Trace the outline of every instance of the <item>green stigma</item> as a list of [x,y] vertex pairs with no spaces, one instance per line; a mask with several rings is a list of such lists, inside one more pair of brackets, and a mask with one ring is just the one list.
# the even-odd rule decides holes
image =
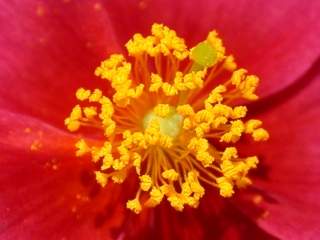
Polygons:
[[153,120],[157,120],[159,122],[160,126],[160,132],[161,134],[169,136],[173,138],[177,137],[179,134],[181,129],[183,118],[180,114],[177,113],[174,107],[170,107],[170,111],[169,114],[165,117],[161,117],[157,115],[153,112],[152,111],[150,112],[144,117],[143,122],[143,128],[146,129]]
[[191,49],[190,56],[191,60],[195,61],[194,62],[191,71],[196,71],[201,70],[204,68],[212,66],[216,63],[217,57],[217,53],[213,46],[207,41],[203,41]]

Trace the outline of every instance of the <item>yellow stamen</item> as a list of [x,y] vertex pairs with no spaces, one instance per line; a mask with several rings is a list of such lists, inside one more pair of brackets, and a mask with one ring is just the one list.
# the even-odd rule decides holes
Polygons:
[[97,115],[97,111],[96,107],[92,107],[92,106],[90,107],[85,107],[83,111],[86,118],[90,119],[91,118],[95,117]]
[[107,175],[108,174],[105,174],[99,171],[97,171],[95,172],[96,176],[96,179],[99,184],[103,187],[105,187],[107,183],[108,178]]
[[171,180],[169,181],[174,181],[178,180],[179,176],[179,172],[178,174],[174,169],[171,169],[167,170],[163,172],[162,171],[162,176],[166,179]]
[[86,90],[83,88],[79,88],[76,93],[76,96],[78,100],[82,101],[86,100],[90,97],[91,93],[91,91],[90,90]]
[[152,186],[152,178],[148,175],[144,175],[140,176],[140,186],[143,191],[148,191]]
[[77,157],[82,156],[91,151],[90,149],[84,140],[85,139],[81,139],[75,144],[77,145],[75,145],[77,149],[76,154]]
[[159,188],[153,187],[151,191],[150,192],[150,198],[149,202],[150,206],[155,206],[159,204],[162,200],[164,196],[164,195]]
[[246,121],[245,128],[245,132],[249,134],[252,134],[253,139],[256,141],[264,141],[268,140],[269,136],[269,133],[264,129],[260,127],[262,124],[262,122],[260,120],[252,119],[247,122]]
[[217,179],[217,183],[220,190],[220,195],[224,197],[231,197],[234,193],[233,186],[225,177],[221,177]]
[[132,200],[129,200],[127,203],[127,208],[131,210],[135,213],[137,214],[141,212],[142,208],[140,203],[138,199],[136,198]]
[[[88,90],[80,87],[76,92],[76,98],[82,103],[73,108],[69,117],[65,119],[65,124],[70,131],[77,131],[83,128],[91,128],[101,132],[105,140],[99,144],[93,144],[81,138],[76,144],[76,156],[81,157],[90,154],[95,168],[96,181],[103,187],[107,186],[109,178],[115,183],[121,183],[127,179],[131,171],[136,172],[136,196],[127,202],[127,208],[138,214],[146,207],[155,207],[165,199],[178,211],[182,211],[186,205],[196,208],[205,193],[205,185],[215,187],[222,197],[231,197],[237,188],[245,187],[252,182],[248,175],[251,169],[257,168],[258,158],[254,156],[242,158],[233,144],[238,142],[245,133],[251,135],[254,141],[266,141],[269,137],[268,132],[263,128],[260,120],[246,118],[247,110],[245,106],[236,104],[238,99],[255,100],[259,97],[254,93],[260,80],[254,75],[248,75],[247,70],[242,68],[238,69],[233,56],[228,55],[221,39],[215,31],[210,32],[205,40],[190,49],[186,45],[184,40],[177,36],[176,32],[161,24],[153,24],[150,37],[136,34],[126,43],[129,59],[120,54],[114,54],[100,64],[94,74],[109,82],[112,88],[112,95],[105,96],[101,89]],[[216,141],[224,142],[227,147],[215,146]],[[215,79],[219,74],[224,74],[218,79],[219,85],[215,84]],[[223,83],[221,79],[227,79]]]

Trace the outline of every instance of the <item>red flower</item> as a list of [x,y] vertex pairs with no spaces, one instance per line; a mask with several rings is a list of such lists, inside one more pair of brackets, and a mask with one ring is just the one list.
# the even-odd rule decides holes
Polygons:
[[[1,76],[0,103],[0,161],[1,165],[0,184],[0,239],[174,239],[271,239],[275,237],[286,239],[316,239],[319,233],[319,171],[317,167],[319,136],[319,109],[316,105],[320,86],[318,36],[320,31],[319,20],[320,4],[316,1],[302,3],[298,1],[233,1],[180,1],[109,1],[101,2],[64,0],[58,1],[25,1],[17,3],[2,1],[0,18]],[[238,193],[232,200],[225,200],[209,190],[198,208],[179,213],[164,204],[150,211],[145,211],[137,216],[125,209],[125,201],[133,196],[123,189],[131,189],[132,183],[100,189],[92,177],[92,164],[74,157],[74,143],[78,137],[65,131],[63,120],[75,104],[74,93],[78,87],[103,88],[101,80],[93,78],[92,73],[101,60],[112,53],[123,51],[122,45],[136,32],[146,33],[153,22],[162,22],[174,29],[187,40],[188,47],[204,39],[209,30],[217,29],[222,37],[229,52],[233,53],[238,63],[261,77],[260,100],[249,106],[249,112],[262,119],[272,138],[266,143],[255,145],[255,149],[249,149],[252,145],[241,146],[243,153],[258,153],[262,162],[256,173],[253,187]]]

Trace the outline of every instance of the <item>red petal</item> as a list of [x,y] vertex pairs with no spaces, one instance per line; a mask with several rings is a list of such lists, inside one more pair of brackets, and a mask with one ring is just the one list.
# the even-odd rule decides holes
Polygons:
[[[72,150],[74,139],[67,134],[34,119],[11,113],[0,111],[0,162],[1,168],[0,183],[0,239],[60,239],[64,238],[71,239],[111,239],[114,230],[118,230],[122,226],[124,218],[124,202],[119,188],[109,184],[108,191],[102,192],[95,182],[90,162],[83,159],[74,159]],[[36,142],[37,147],[29,149],[31,144]]]
[[319,228],[320,224],[319,216],[320,212],[320,206],[319,202],[320,198],[319,186],[320,182],[320,153],[319,148],[320,136],[319,132],[320,120],[320,109],[318,105],[319,101],[320,79],[319,74],[316,78],[306,81],[307,85],[300,84],[298,90],[291,98],[274,108],[259,117],[264,120],[265,126],[270,132],[271,137],[269,141],[258,146],[254,151],[257,153],[262,153],[262,164],[267,167],[262,180],[257,180],[255,184],[265,191],[274,201],[270,201],[266,200],[262,206],[266,208],[269,213],[267,217],[258,220],[258,223],[267,231],[283,239],[316,239],[320,232]]
[[161,239],[167,240],[176,239],[186,239],[190,240],[195,239],[240,239],[261,239],[270,240],[274,238],[260,229],[244,215],[242,214],[227,201],[216,195],[216,192],[208,191],[201,201],[200,205],[197,209],[193,209],[186,207],[183,212],[178,212],[167,204],[163,204],[155,210],[155,225],[157,226],[159,233],[155,234]]
[[109,19],[108,12],[98,9],[94,3],[90,1],[79,2],[75,1],[34,1],[29,0],[19,3],[1,1],[0,5],[1,9],[0,48],[1,53],[0,76],[1,80],[0,99],[0,106],[34,115],[54,124],[63,125],[62,120],[69,112],[75,100],[74,93],[79,86],[100,86],[104,83],[100,80],[96,82],[92,80],[94,68],[98,65],[101,60],[111,53],[119,50]]
[[254,2],[247,0],[235,0],[231,1],[217,0],[213,1],[203,0],[198,1],[146,0],[116,0],[107,2],[105,6],[109,10],[112,22],[121,42],[125,43],[135,32],[149,33],[149,29],[152,23],[161,22],[175,29],[178,33],[186,38],[191,46],[197,42],[202,40],[210,30],[217,29],[225,41],[228,52],[234,54],[239,64],[262,78],[261,89],[262,97],[279,90],[296,80],[302,73],[308,69],[320,52],[320,46],[317,41],[320,33],[320,26],[318,22],[320,7],[319,1],[311,1],[303,3],[299,0],[289,1],[264,1]]

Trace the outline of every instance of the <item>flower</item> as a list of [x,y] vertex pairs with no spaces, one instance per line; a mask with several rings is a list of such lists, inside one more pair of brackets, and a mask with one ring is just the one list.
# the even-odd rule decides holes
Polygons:
[[[200,1],[178,3],[170,1],[117,1],[76,3],[72,1],[39,2],[27,1],[18,5],[2,2],[1,29],[1,47],[5,62],[1,63],[0,122],[1,160],[1,202],[2,238],[48,239],[74,239],[147,238],[156,234],[163,239],[210,238],[215,237],[229,239],[244,237],[263,238],[272,237],[254,225],[253,221],[275,237],[307,239],[315,238],[319,224],[317,208],[319,199],[317,165],[319,135],[315,134],[319,121],[316,103],[319,88],[318,63],[311,67],[318,57],[319,49],[316,37],[319,32],[317,23],[318,3],[313,2],[303,5],[296,1],[285,2],[258,3],[235,2],[237,4]],[[163,203],[153,211],[143,211],[137,216],[125,210],[125,203],[131,196],[128,190],[134,188],[135,183],[130,181],[119,187],[112,185],[102,191],[91,174],[94,170],[92,163],[74,157],[74,144],[79,138],[65,131],[61,121],[75,104],[73,92],[80,86],[87,88],[104,88],[98,78],[90,81],[94,67],[109,54],[122,51],[121,46],[136,32],[146,32],[153,22],[163,22],[174,29],[186,39],[189,47],[205,39],[205,34],[213,28],[218,30],[228,49],[237,57],[238,63],[261,77],[261,100],[249,106],[249,112],[257,113],[272,136],[268,143],[259,144],[253,149],[247,149],[248,144],[239,147],[244,155],[260,154],[261,163],[254,180],[254,188],[238,192],[232,200],[225,201],[214,192],[207,191],[196,211],[190,209],[180,214]],[[95,143],[95,134],[89,131],[91,143]],[[299,211],[304,208],[304,215]],[[137,206],[133,201],[131,206]]]

